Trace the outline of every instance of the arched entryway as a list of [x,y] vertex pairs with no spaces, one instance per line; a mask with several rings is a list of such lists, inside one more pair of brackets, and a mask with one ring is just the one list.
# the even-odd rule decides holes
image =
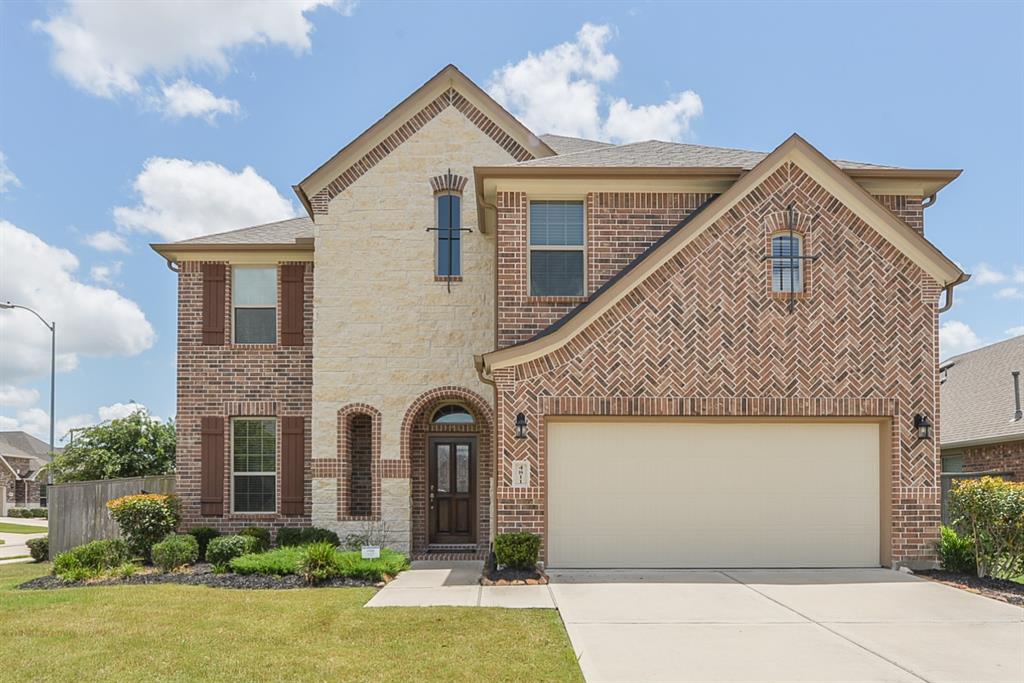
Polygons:
[[411,494],[412,553],[414,557],[461,555],[479,557],[486,553],[489,543],[491,516],[491,482],[494,462],[492,440],[493,412],[489,403],[475,392],[461,387],[441,387],[422,394],[408,409],[402,428],[403,457],[410,462]]

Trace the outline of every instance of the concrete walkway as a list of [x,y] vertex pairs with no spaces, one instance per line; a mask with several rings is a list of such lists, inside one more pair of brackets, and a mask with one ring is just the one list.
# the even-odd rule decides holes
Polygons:
[[517,608],[555,608],[548,586],[483,586],[479,584],[483,563],[478,561],[440,562],[430,561],[412,562],[412,569],[403,573],[382,589],[367,603],[366,607],[421,606],[471,606]]
[[944,681],[955,682],[1024,681],[1024,609],[911,576],[882,569],[847,570],[597,571],[552,571],[550,587],[585,676],[591,683],[609,681],[735,682],[842,681]]
[[32,534],[19,534],[0,532],[0,540],[5,541],[0,546],[0,564],[4,564],[31,561],[30,559],[9,559],[29,555],[29,550],[25,544],[27,540],[47,535],[48,523],[46,519],[26,519],[6,517],[0,517],[0,522],[35,527],[39,527],[40,533]]

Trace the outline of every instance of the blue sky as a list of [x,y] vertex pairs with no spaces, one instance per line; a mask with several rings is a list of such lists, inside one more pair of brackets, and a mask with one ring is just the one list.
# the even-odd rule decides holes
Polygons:
[[[658,137],[711,145],[770,150],[795,131],[832,157],[913,167],[965,169],[926,214],[926,236],[976,278],[958,291],[956,307],[942,316],[944,355],[1024,332],[1024,9],[1021,3],[533,3],[360,3],[305,0],[296,3],[148,5],[143,12],[124,4],[4,3],[0,8],[0,298],[35,306],[58,322],[58,430],[120,414],[128,401],[139,401],[160,417],[174,416],[176,279],[147,243],[269,220],[301,211],[289,188],[450,61],[482,86],[494,88],[538,132],[586,133],[621,140]],[[0,311],[0,427],[46,432],[48,337],[41,324],[23,312]]]

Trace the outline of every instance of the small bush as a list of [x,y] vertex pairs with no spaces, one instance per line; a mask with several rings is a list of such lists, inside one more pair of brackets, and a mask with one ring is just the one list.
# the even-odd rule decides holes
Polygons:
[[230,535],[213,538],[208,544],[206,555],[207,561],[214,565],[218,570],[226,570],[231,560],[240,556],[256,552],[257,542],[252,536]]
[[13,518],[26,518],[30,517],[30,513],[28,509],[22,508],[13,508],[7,511],[7,516]]
[[278,530],[276,541],[278,547],[297,546],[320,542],[328,542],[337,547],[340,543],[338,535],[334,532],[330,530],[316,527],[302,528],[286,528]]
[[353,533],[345,536],[340,545],[345,551],[358,551],[365,545],[370,545],[368,537],[366,534]]
[[288,546],[261,553],[243,555],[232,559],[229,563],[230,570],[235,573],[246,575],[252,574],[282,576],[298,573],[299,561],[303,553],[303,548],[295,546]]
[[540,546],[540,540],[539,536],[526,532],[518,532],[516,533],[506,533],[497,535],[494,542],[494,549],[498,564],[515,569],[532,570],[536,568]]
[[132,552],[149,561],[152,546],[177,528],[180,519],[178,499],[174,496],[159,494],[139,494],[119,498],[108,501],[107,508],[120,529]]
[[110,570],[109,574],[118,578],[125,579],[131,577],[137,572],[138,566],[132,562],[127,562]]
[[152,550],[152,560],[162,571],[167,572],[182,566],[195,563],[198,559],[199,551],[197,539],[189,534],[170,534],[162,541],[153,545]]
[[271,543],[271,535],[268,529],[257,527],[248,527],[240,530],[239,535],[253,537],[257,542],[257,552],[263,552],[270,549]]
[[948,571],[961,573],[972,574],[976,573],[973,545],[971,539],[960,535],[951,527],[942,526],[940,540],[937,544],[937,549],[942,568]]
[[380,581],[387,577],[392,577],[409,567],[409,560],[402,554],[387,548],[382,548],[380,558],[376,559],[362,559],[360,551],[353,551],[337,553],[341,569],[340,574],[345,577],[375,581]]
[[1024,482],[1009,482],[997,477],[984,476],[978,479],[955,481],[950,492],[950,508],[956,530],[968,539],[972,547],[978,576],[992,576],[1005,579],[1012,579],[1024,573]]
[[57,556],[54,562],[53,573],[65,581],[75,581],[98,576],[127,562],[130,558],[130,552],[126,543],[120,539],[99,540],[78,546]]
[[31,518],[48,518],[48,513],[46,508],[33,508],[29,510]]
[[42,538],[29,539],[26,544],[34,561],[39,562],[47,560],[49,555],[48,542],[48,537],[40,537]]
[[315,584],[325,580],[339,576],[342,569],[339,554],[330,542],[320,542],[303,546],[298,563],[298,572],[309,584]]
[[206,552],[209,542],[214,538],[220,536],[220,532],[210,527],[198,527],[188,531],[188,534],[194,536],[198,545],[198,557],[199,561],[206,561]]

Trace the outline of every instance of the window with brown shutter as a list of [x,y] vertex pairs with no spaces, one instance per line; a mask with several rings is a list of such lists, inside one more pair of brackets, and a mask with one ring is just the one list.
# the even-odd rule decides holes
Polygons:
[[281,266],[281,344],[287,346],[302,346],[304,342],[304,292],[305,264],[289,264]]
[[202,345],[223,345],[225,337],[225,264],[203,263],[202,268],[203,286],[202,309]]
[[222,516],[224,505],[223,491],[224,463],[224,417],[203,417],[201,421],[201,490],[200,494],[201,514],[205,516]]
[[281,515],[302,515],[304,511],[304,464],[305,442],[305,419],[301,416],[287,416],[282,418],[281,467]]

